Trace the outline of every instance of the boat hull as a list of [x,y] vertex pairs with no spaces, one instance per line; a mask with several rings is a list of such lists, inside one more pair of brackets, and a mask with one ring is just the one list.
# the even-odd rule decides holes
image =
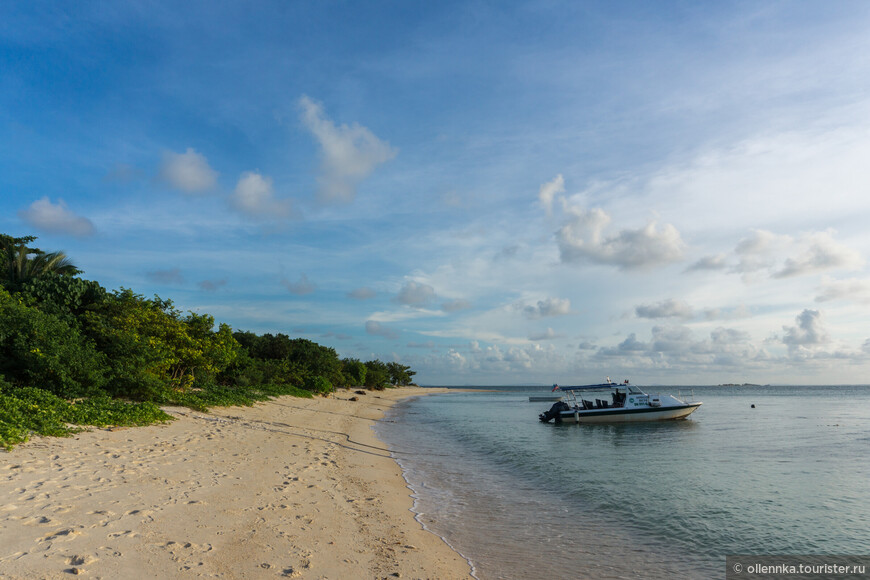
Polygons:
[[583,423],[607,423],[661,421],[684,419],[701,406],[701,403],[689,403],[684,405],[664,407],[634,408],[613,408],[582,410],[575,412],[574,410],[562,411],[560,415],[561,422],[570,423],[578,422]]

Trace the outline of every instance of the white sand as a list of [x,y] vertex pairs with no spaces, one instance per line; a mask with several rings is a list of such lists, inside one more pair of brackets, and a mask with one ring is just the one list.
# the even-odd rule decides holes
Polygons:
[[337,399],[302,399],[285,397],[251,407],[221,408],[206,414],[182,408],[166,409],[178,419],[169,424],[134,428],[98,429],[68,438],[38,438],[0,455],[0,578],[68,578],[75,573],[90,578],[330,578],[468,578],[471,572],[466,561],[413,519],[412,500],[398,466],[370,428],[396,400],[434,390],[407,388],[359,395],[357,403],[347,400],[353,393],[339,394]]

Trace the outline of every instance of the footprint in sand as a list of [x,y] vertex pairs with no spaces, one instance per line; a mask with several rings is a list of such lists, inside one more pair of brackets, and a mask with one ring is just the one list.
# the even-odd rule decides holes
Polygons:
[[72,540],[79,532],[72,528],[65,528],[67,529],[62,529],[49,534],[37,541],[39,542],[44,542],[61,541]]
[[207,543],[200,545],[190,542],[180,542],[170,541],[158,546],[167,550],[174,559],[178,560],[181,558],[188,558],[197,553],[205,553],[213,551],[213,546]]
[[[97,510],[93,511],[87,512],[87,515],[94,515],[105,516],[106,518],[110,518],[115,517],[116,513],[109,510]],[[101,523],[108,523],[109,519],[104,519],[106,520],[101,520]]]
[[84,566],[92,563],[97,561],[99,559],[88,555],[74,555],[67,558],[67,564],[71,566]]

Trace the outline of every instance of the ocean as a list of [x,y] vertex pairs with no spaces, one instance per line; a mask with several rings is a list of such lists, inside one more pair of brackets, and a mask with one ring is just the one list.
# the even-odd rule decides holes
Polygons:
[[410,399],[394,407],[376,427],[378,436],[391,448],[414,495],[418,521],[468,559],[480,580],[542,578],[724,578],[726,554],[818,554],[845,555],[870,553],[870,386],[746,386],[742,387],[641,387],[650,393],[672,394],[684,399],[691,392],[704,405],[685,421],[601,425],[543,424],[536,417],[553,403],[527,401],[530,395],[549,394],[550,388],[495,388],[491,393],[464,390]]

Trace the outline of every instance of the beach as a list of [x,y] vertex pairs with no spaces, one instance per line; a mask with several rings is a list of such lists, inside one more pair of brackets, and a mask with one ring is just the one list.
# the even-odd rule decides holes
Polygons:
[[423,529],[411,510],[412,499],[400,468],[371,430],[387,409],[403,398],[442,391],[412,387],[365,393],[339,392],[335,397],[307,399],[283,397],[249,407],[216,408],[206,413],[173,406],[165,409],[176,420],[147,427],[94,429],[66,438],[36,438],[0,455],[0,578],[67,578],[74,574],[90,578],[333,578],[470,578],[470,565],[439,537]]

